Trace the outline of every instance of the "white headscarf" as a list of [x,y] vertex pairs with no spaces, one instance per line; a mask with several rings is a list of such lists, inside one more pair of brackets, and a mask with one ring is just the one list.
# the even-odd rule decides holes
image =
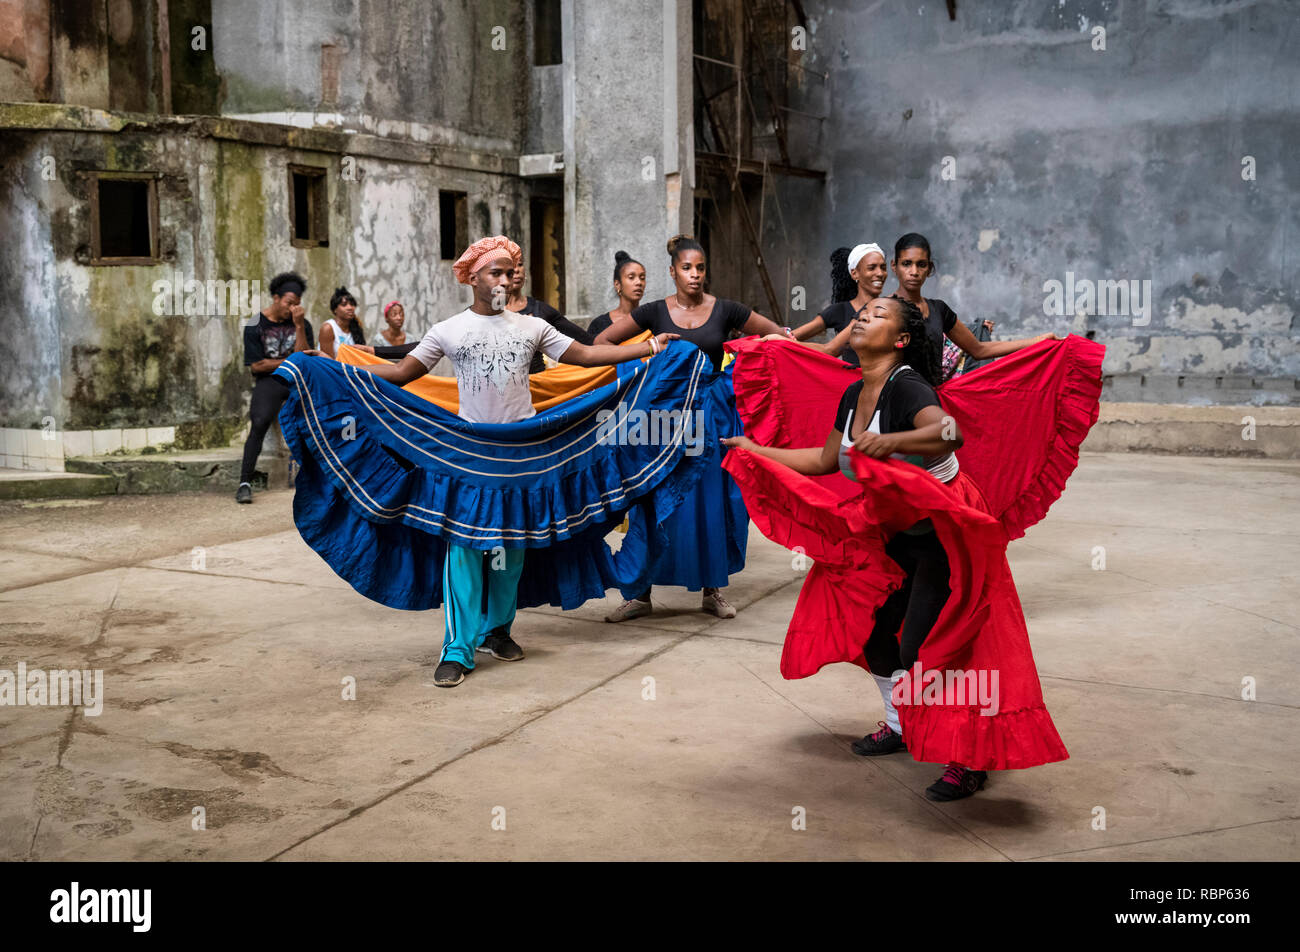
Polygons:
[[872,243],[867,244],[860,244],[854,247],[848,255],[847,264],[850,271],[854,269],[864,256],[870,253],[875,253],[880,254],[883,259],[888,260],[885,254],[878,244]]

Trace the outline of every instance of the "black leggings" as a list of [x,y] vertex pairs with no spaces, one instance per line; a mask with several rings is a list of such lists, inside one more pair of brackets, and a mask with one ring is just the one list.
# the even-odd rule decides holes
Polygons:
[[[947,556],[934,530],[920,535],[897,534],[885,545],[885,552],[907,573],[902,588],[889,596],[877,613],[873,629],[864,649],[866,661],[873,674],[888,677],[896,670],[910,668],[916,661],[919,649],[933,627],[951,593],[949,582],[950,571]],[[902,625],[901,639],[894,637]]]
[[251,427],[244,446],[240,482],[251,482],[267,431],[289,394],[289,388],[277,378],[267,376],[256,380],[252,393],[250,408]]

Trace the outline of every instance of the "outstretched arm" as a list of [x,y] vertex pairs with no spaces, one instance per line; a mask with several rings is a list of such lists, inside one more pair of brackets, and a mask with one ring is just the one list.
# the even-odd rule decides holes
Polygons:
[[652,356],[662,350],[670,340],[679,339],[680,335],[667,333],[662,333],[653,339],[654,343],[646,341],[647,351],[641,351],[639,346],[623,346],[619,344],[600,344],[586,345],[576,341],[568,347],[559,359],[561,363],[587,367],[604,366]]
[[825,329],[826,325],[822,316],[819,314],[808,322],[794,330],[793,335],[796,340],[801,341],[805,341],[818,334]]
[[408,355],[395,364],[390,363],[355,365],[356,369],[370,372],[383,379],[399,386],[403,386],[423,376],[428,372],[424,365],[417,359]]
[[815,447],[791,449],[761,446],[748,437],[743,436],[723,438],[721,442],[726,446],[741,448],[766,457],[804,475],[813,476],[826,475],[836,471],[838,464],[838,452],[842,437],[841,431],[832,430],[822,448]]
[[776,333],[785,339],[790,339],[784,328],[768,318],[753,310],[742,329],[744,334],[765,336]]
[[606,344],[618,344],[640,333],[642,329],[629,315],[615,321],[595,338],[594,344],[598,346]]
[[[830,356],[838,356],[841,350],[847,345],[852,325],[851,322],[829,342],[824,344],[813,341],[797,339],[797,332],[794,341],[804,346]],[[781,334],[770,334],[763,337],[763,341],[780,340],[792,340],[782,332]]]
[[1043,340],[1058,339],[1056,334],[1049,332],[1035,337],[1006,341],[979,341],[971,331],[958,320],[947,333],[948,338],[959,348],[973,358],[981,360],[1004,356]]

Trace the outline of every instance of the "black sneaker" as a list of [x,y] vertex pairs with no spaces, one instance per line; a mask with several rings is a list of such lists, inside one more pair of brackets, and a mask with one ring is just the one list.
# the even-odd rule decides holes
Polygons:
[[250,484],[246,482],[240,484],[237,490],[235,498],[237,503],[246,504],[251,504],[252,500],[252,493]]
[[927,798],[933,801],[947,802],[971,796],[984,785],[987,775],[986,771],[969,770],[959,764],[949,764],[941,778],[925,790]]
[[874,733],[865,736],[851,745],[853,753],[862,756],[873,756],[890,754],[907,749],[902,735],[893,730],[882,720],[878,725],[881,729]]
[[524,659],[524,653],[522,649],[510,636],[504,629],[499,627],[486,637],[476,651],[487,653],[498,660],[507,661],[516,661]]
[[457,661],[447,660],[438,665],[434,675],[434,682],[436,686],[449,688],[459,685],[464,679],[467,669]]

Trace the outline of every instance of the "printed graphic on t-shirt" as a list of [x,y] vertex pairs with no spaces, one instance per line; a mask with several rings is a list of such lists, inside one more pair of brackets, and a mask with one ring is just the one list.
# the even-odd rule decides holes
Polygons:
[[265,359],[279,360],[289,357],[294,351],[296,336],[295,326],[290,322],[286,322],[284,326],[276,326],[266,327],[262,332],[263,349]]
[[505,325],[495,333],[472,331],[463,337],[454,359],[457,365],[459,386],[471,393],[477,393],[489,382],[503,396],[511,383],[528,387],[530,362],[535,349],[533,338],[513,326]]

